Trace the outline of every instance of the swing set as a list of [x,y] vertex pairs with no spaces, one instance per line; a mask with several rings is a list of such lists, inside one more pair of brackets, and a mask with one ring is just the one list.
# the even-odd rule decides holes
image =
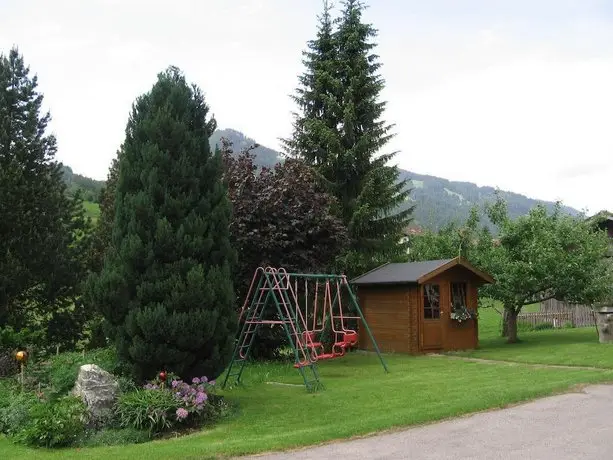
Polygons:
[[317,361],[344,357],[348,350],[357,346],[359,337],[357,326],[360,321],[366,331],[384,369],[388,373],[387,366],[345,275],[288,273],[284,268],[259,267],[255,272],[247,295],[239,316],[239,321],[242,325],[228,370],[225,376],[222,387],[224,388],[230,378],[235,378],[236,383],[240,383],[241,377],[259,328],[263,326],[275,327],[279,326],[284,329],[294,356],[294,367],[299,370],[308,391],[315,391],[323,386],[320,381],[316,366]]

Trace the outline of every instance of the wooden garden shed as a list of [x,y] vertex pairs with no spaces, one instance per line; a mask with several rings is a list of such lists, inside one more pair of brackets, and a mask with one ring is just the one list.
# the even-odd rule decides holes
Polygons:
[[[357,292],[360,308],[382,352],[417,353],[476,348],[478,344],[478,330],[476,317],[460,321],[452,318],[452,310],[455,316],[477,311],[478,287],[486,283],[494,283],[491,276],[478,270],[464,259],[459,258],[407,263],[389,263],[375,269],[351,281]],[[360,330],[359,347],[368,350],[373,348],[365,330]]]

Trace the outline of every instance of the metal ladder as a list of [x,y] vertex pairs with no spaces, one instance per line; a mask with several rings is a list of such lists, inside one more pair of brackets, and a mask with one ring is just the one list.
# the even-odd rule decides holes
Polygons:
[[[282,325],[287,335],[290,345],[294,351],[295,363],[302,377],[307,391],[316,391],[322,387],[314,361],[311,357],[311,352],[304,338],[304,331],[300,324],[300,320],[297,315],[292,316],[291,301],[288,291],[292,289],[289,282],[284,286],[277,272],[269,272],[262,270],[256,272],[249,291],[246,302],[241,313],[245,318],[239,337],[236,343],[232,358],[222,385],[224,389],[229,379],[234,377],[236,385],[240,383],[242,374],[249,357],[250,351],[260,326],[264,324],[275,324]],[[271,301],[275,305],[279,320],[266,320],[266,311],[270,308]],[[253,291],[253,285],[259,273],[259,278],[255,291]],[[245,308],[247,301],[249,306]]]

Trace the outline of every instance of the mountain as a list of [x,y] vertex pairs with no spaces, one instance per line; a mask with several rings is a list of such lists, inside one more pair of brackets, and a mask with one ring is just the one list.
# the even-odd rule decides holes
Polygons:
[[[222,130],[216,130],[211,137],[210,140],[211,147],[214,149],[217,145],[221,146],[221,138],[224,137],[233,143],[233,151],[238,154],[243,150],[257,144],[255,140],[247,137],[241,132],[231,129],[224,129]],[[271,167],[280,161],[281,155],[276,151],[267,147],[259,146],[251,151],[255,156],[255,162],[258,166],[267,167]]]
[[100,192],[104,186],[104,181],[100,181],[89,178],[73,172],[72,168],[62,164],[64,179],[68,185],[71,194],[81,189],[83,200],[91,202],[98,203]]
[[[409,181],[412,191],[406,206],[415,205],[414,222],[418,226],[435,230],[452,221],[461,222],[466,220],[473,204],[482,208],[485,203],[493,201],[496,188],[487,186],[481,187],[469,182],[458,182],[428,175],[423,175],[400,169],[400,179]],[[542,204],[550,210],[554,208],[555,203],[529,198],[520,194],[507,191],[499,191],[506,200],[510,217],[514,218],[527,214],[536,204]],[[81,187],[88,201],[97,202],[99,193],[104,183],[74,173],[69,167],[65,167],[66,179],[72,191]],[[223,136],[232,142],[235,153],[256,144],[255,140],[234,129],[216,130],[210,139],[211,147],[216,148]],[[259,145],[253,152],[257,166],[270,167],[282,160],[282,155],[273,149]],[[563,211],[572,215],[581,215],[579,211],[570,207],[563,207]]]
[[[434,176],[419,174],[404,170],[400,170],[400,178],[407,180],[412,188],[410,203],[416,205],[414,213],[415,223],[425,228],[438,229],[450,221],[463,222],[468,218],[471,207],[476,204],[482,210],[485,203],[494,201],[496,188],[487,186],[480,187],[473,183],[452,181]],[[507,191],[499,191],[500,195],[506,200],[510,217],[515,218],[528,213],[531,208],[538,204],[544,205],[550,212],[554,207],[556,203],[529,198],[523,195]],[[581,215],[579,211],[571,207],[563,206],[562,211],[571,215]],[[482,214],[484,221],[489,223],[488,219]]]
[[[495,188],[486,186],[480,187],[473,183],[452,181],[434,176],[418,174],[407,170],[400,169],[400,179],[408,181],[413,190],[406,206],[416,205],[414,213],[414,223],[422,227],[436,230],[451,221],[462,222],[468,218],[471,207],[476,203],[481,209],[486,202],[492,202],[495,198]],[[527,214],[531,208],[538,204],[542,204],[550,210],[554,207],[555,203],[529,198],[520,194],[506,191],[500,191],[501,196],[507,201],[509,214],[513,218]],[[231,129],[217,130],[211,138],[211,143],[213,147],[223,136],[233,142],[235,153],[257,142],[247,137],[242,133]],[[261,166],[271,166],[282,159],[281,154],[272,149],[261,146],[254,150],[256,157],[256,163]],[[579,211],[570,207],[563,207],[563,211],[572,215],[580,215]]]

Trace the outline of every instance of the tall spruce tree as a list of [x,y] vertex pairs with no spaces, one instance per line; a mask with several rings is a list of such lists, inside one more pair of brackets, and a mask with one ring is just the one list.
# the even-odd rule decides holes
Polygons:
[[[387,103],[378,100],[385,83],[378,73],[381,65],[372,50],[377,46],[370,41],[377,33],[371,25],[362,23],[363,4],[356,0],[348,0],[343,3],[342,16],[331,22],[329,5],[325,2],[317,39],[309,43],[305,61],[306,71],[300,78],[300,86],[294,98],[302,112],[296,118],[292,138],[284,142],[286,151],[304,160],[315,167],[326,180],[340,204],[340,213],[349,230],[351,245],[342,262],[343,268],[352,273],[363,271],[383,262],[406,257],[406,243],[401,243],[404,228],[410,223],[413,207],[406,204],[410,191],[405,181],[400,181],[397,167],[388,165],[397,152],[380,153],[393,136],[393,126],[381,120]],[[332,31],[333,23],[338,27]]]
[[195,86],[189,86],[179,69],[171,67],[159,75],[151,91],[137,99],[127,125],[125,141],[120,155],[114,207],[115,215],[111,246],[108,250],[102,272],[90,279],[88,297],[102,312],[109,325],[121,359],[132,367],[135,378],[149,378],[163,368],[186,378],[205,375],[213,379],[224,370],[232,351],[236,325],[235,300],[231,272],[236,257],[229,238],[231,207],[224,182],[221,154],[210,152],[209,139],[215,128],[215,119],[207,119],[209,109],[200,90]]
[[44,328],[50,340],[58,344],[71,345],[77,338],[81,326],[74,321],[82,316],[80,307],[69,307],[77,295],[83,271],[82,246],[84,233],[88,228],[80,196],[69,197],[60,164],[54,159],[57,149],[55,136],[46,133],[51,114],[42,112],[43,95],[39,93],[37,77],[32,76],[17,48],[12,48],[8,55],[0,54],[0,327],[8,325],[18,329],[28,327]]
[[334,166],[341,144],[337,128],[339,108],[337,97],[340,87],[337,75],[337,51],[333,35],[333,21],[330,13],[332,4],[325,0],[322,15],[318,17],[319,22],[316,40],[308,42],[303,61],[306,70],[299,78],[299,86],[292,98],[299,108],[300,112],[294,114],[293,133],[291,138],[282,140],[285,152],[290,155],[301,158],[311,165],[317,166],[321,177],[325,179],[333,190],[337,188],[334,180]]

